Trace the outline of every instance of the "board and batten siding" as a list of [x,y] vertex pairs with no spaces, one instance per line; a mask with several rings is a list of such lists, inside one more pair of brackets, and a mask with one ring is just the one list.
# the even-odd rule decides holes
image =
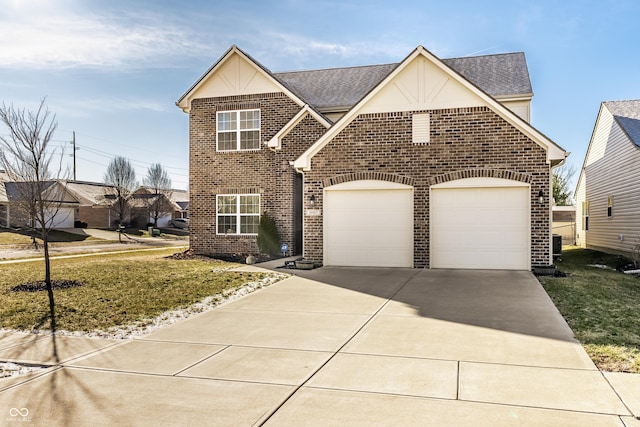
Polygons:
[[[607,108],[602,107],[577,191],[577,209],[576,216],[578,241],[580,245],[598,249],[607,249],[619,252],[631,252],[634,245],[640,242],[640,160],[640,148],[633,143],[615,120]],[[582,228],[582,204],[585,200],[589,202],[589,230],[585,232]],[[612,216],[608,217],[608,199],[613,196]]]

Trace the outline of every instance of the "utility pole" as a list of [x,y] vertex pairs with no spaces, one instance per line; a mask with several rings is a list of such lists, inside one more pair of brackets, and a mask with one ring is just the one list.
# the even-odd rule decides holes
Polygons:
[[75,182],[76,180],[76,144],[75,131],[73,131],[73,142],[72,140],[73,148],[73,178]]

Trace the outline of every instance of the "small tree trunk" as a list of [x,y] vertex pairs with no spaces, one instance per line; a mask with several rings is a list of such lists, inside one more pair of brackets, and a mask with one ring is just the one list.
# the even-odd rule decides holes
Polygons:
[[56,331],[57,327],[56,323],[55,306],[53,288],[51,278],[51,271],[49,251],[48,233],[44,228],[42,234],[45,263],[45,282],[49,301],[50,319],[50,324],[52,333],[53,353],[55,361],[59,363],[59,357],[57,349],[56,336]]

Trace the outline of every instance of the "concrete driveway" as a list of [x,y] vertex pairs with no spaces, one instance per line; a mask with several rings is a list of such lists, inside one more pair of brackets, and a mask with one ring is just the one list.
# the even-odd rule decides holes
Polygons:
[[[56,339],[62,362],[55,369],[24,379],[0,380],[0,421],[24,421],[25,409],[31,425],[257,425],[278,426],[301,425],[561,426],[638,426],[640,377],[635,377],[616,390],[613,381],[595,368],[536,279],[529,272],[324,268],[307,272],[193,318],[162,329],[143,338],[121,342],[64,336]],[[37,362],[39,358],[50,358],[51,338],[0,334],[0,359]]]

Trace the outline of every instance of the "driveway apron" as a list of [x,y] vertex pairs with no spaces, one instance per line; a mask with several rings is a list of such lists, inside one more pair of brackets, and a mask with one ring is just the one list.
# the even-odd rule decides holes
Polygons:
[[[42,374],[0,384],[0,425],[5,421],[24,421],[25,410],[30,425],[308,425],[559,426],[623,426],[638,422],[604,376],[594,366],[534,276],[530,272],[335,268],[323,268],[298,274],[262,290],[139,339],[82,346],[77,355],[66,355],[64,361]],[[33,364],[38,361],[37,344],[9,334],[0,336],[0,361],[3,350],[19,361],[17,347],[37,345],[25,353]]]

